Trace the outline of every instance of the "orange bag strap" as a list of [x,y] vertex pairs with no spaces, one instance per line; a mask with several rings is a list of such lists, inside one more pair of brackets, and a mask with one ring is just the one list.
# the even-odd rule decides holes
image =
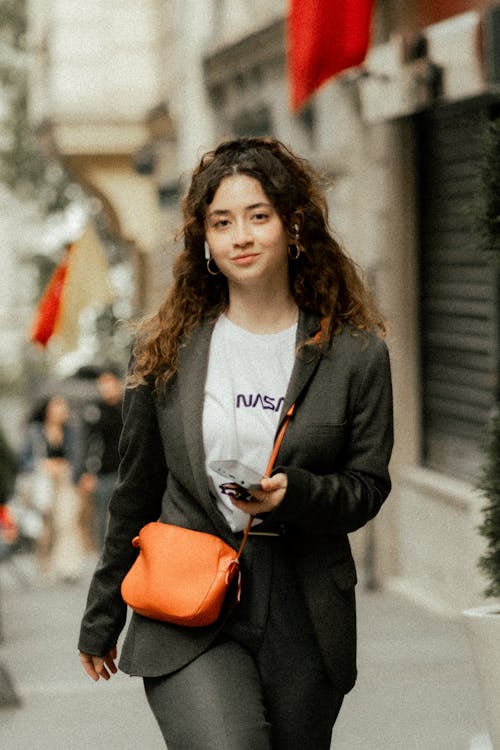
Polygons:
[[[295,402],[293,402],[286,413],[283,423],[275,440],[273,448],[264,476],[270,476],[272,470],[282,443],[286,430],[295,410]],[[251,515],[244,532],[243,538],[238,551],[236,560],[239,560],[247,540],[252,525],[255,519]],[[321,327],[314,337],[314,342],[319,342],[328,322],[323,318],[321,322]]]
[[[287,427],[295,409],[295,402],[293,402],[286,413],[283,423],[275,440],[273,448],[264,476],[270,476],[285,434]],[[253,521],[255,520],[253,516],[250,516],[246,527],[240,547],[237,554],[237,560],[240,557],[247,540]]]

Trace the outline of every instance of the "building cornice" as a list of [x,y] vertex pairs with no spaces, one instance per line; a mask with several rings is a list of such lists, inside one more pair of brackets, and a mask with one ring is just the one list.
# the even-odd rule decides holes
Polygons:
[[203,60],[203,65],[206,83],[211,88],[218,86],[239,75],[243,75],[253,68],[283,63],[285,54],[285,19],[281,18],[268,25],[230,44],[215,48],[206,55]]

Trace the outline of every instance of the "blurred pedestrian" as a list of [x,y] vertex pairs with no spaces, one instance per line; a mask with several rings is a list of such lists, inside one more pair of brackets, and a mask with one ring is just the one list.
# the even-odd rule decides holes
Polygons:
[[46,398],[37,406],[29,421],[20,457],[21,471],[29,475],[31,502],[41,519],[41,530],[36,541],[36,552],[40,570],[44,577],[72,581],[79,577],[83,560],[83,548],[79,523],[80,509],[80,496],[76,485],[81,461],[81,444],[77,428],[70,420],[69,404],[63,396],[55,395]]
[[96,548],[101,551],[106,531],[109,501],[117,478],[119,462],[118,444],[122,426],[122,410],[123,384],[119,369],[114,366],[106,366],[99,374],[96,382],[99,395],[99,399],[86,405],[83,410],[84,438],[84,456],[83,460],[84,472],[80,479],[80,488],[91,496],[94,509],[92,529]]
[[0,426],[0,503],[7,503],[13,493],[17,471],[17,461],[16,454],[5,434],[3,427]]
[[18,537],[18,529],[16,521],[10,510],[8,505],[4,503],[0,503],[0,561],[5,558],[8,557]]
[[8,556],[17,538],[18,532],[16,522],[7,504],[11,497],[14,490],[17,471],[17,461],[15,452],[8,441],[1,426],[0,427],[0,560],[4,557]]
[[[139,325],[125,398],[119,479],[111,500],[109,529],[102,557],[91,584],[79,642],[81,663],[94,681],[115,672],[116,642],[127,617],[119,586],[137,554],[130,541],[145,523],[156,520],[214,534],[238,550],[249,517],[255,519],[241,559],[242,599],[213,624],[205,627],[183,627],[132,614],[119,665],[127,673],[143,676],[147,698],[170,750],[329,750],[333,726],[344,696],[356,681],[355,568],[347,535],[374,518],[391,489],[388,466],[392,445],[392,402],[389,357],[383,338],[385,326],[356,267],[330,233],[321,181],[306,162],[273,138],[228,141],[201,158],[184,201],[183,249],[175,265],[173,286],[157,313]],[[292,402],[297,404],[271,477],[263,477],[257,490],[225,494],[210,462],[237,458],[263,476],[277,430]]]

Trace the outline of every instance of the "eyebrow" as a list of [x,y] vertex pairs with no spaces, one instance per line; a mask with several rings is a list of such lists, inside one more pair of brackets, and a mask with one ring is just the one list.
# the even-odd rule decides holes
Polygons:
[[[265,202],[257,202],[257,203],[246,206],[244,210],[247,211],[251,211],[263,207],[271,208],[273,206],[269,203]],[[211,218],[212,216],[216,216],[225,215],[232,212],[228,209],[215,209],[208,212],[207,218]]]

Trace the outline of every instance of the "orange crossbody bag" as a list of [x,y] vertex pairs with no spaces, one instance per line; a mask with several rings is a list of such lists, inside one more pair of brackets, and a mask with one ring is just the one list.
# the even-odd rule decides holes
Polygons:
[[[158,521],[147,524],[132,541],[133,546],[140,548],[138,556],[121,583],[121,591],[124,601],[136,612],[146,617],[189,627],[199,627],[209,625],[218,619],[231,583],[237,578],[236,599],[240,599],[241,585],[240,558],[247,540],[254,518],[250,516],[238,552],[217,536],[168,524]],[[265,475],[270,476],[288,424],[295,408],[293,403],[287,413],[275,441]]]

